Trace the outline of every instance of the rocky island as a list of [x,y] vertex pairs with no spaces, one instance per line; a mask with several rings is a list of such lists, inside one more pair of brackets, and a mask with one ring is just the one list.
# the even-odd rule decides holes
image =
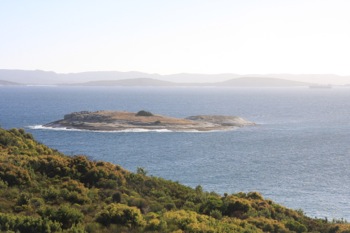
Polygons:
[[142,110],[136,113],[121,111],[107,111],[97,111],[93,112],[87,111],[76,112],[65,115],[63,119],[46,124],[45,127],[58,128],[76,129],[100,131],[118,131],[138,129],[153,130],[185,131],[202,131],[227,130],[239,127],[255,125],[255,124],[240,117],[234,116],[212,115],[202,115],[192,116],[185,118],[176,118],[154,114],[150,112]]

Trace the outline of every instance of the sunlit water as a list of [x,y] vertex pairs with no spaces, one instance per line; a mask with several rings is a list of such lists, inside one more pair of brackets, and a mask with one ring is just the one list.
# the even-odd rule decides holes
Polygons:
[[[213,88],[144,88],[38,87],[0,87],[0,125],[5,128],[20,127],[25,128],[40,141],[69,155],[84,154],[96,160],[104,160],[119,164],[133,172],[138,167],[143,167],[152,175],[174,180],[193,187],[201,184],[205,190],[226,193],[258,191],[268,198],[294,209],[303,209],[306,214],[312,217],[344,218],[350,221],[350,161],[350,90],[346,88],[335,88],[328,90],[322,90],[303,88],[277,89]],[[159,114],[180,117],[203,114],[237,115],[257,123],[257,126],[244,128],[232,131],[199,133],[193,132],[115,132],[111,133],[99,132],[52,130],[42,129],[41,125],[62,118],[65,113],[86,110],[115,110],[138,111],[143,109]]]

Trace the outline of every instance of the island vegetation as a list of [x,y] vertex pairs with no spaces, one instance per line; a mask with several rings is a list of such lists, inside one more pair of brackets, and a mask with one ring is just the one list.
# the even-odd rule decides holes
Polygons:
[[301,210],[291,210],[263,197],[257,192],[226,194],[221,195],[214,192],[206,192],[199,186],[191,188],[172,181],[147,175],[147,171],[140,167],[135,173],[128,171],[117,165],[102,161],[93,161],[82,155],[67,156],[34,140],[33,136],[22,129],[5,130],[0,128],[0,232],[46,233],[53,232],[103,232],[171,232],[175,233],[186,232],[198,233],[203,232],[270,232],[279,233],[295,232],[350,233],[350,225],[342,220],[329,221],[325,219],[316,219],[305,216]]
[[46,124],[43,126],[53,128],[62,128],[86,130],[105,131],[117,131],[138,129],[155,130],[186,131],[202,131],[227,130],[239,127],[250,126],[255,124],[240,117],[234,116],[210,115],[204,115],[192,116],[185,118],[176,118],[154,114],[148,111],[142,110],[136,113],[123,111],[111,111],[101,110],[96,112],[85,111],[75,112],[65,115],[63,119]]

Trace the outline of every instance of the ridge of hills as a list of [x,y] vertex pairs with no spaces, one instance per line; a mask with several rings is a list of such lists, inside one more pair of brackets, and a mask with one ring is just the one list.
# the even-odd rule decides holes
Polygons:
[[287,74],[248,75],[228,74],[195,74],[183,73],[167,75],[153,74],[138,72],[100,71],[73,73],[57,73],[49,71],[35,70],[22,70],[0,69],[0,80],[14,82],[25,85],[71,85],[94,86],[114,85],[115,86],[273,86],[308,86],[322,83],[329,84],[326,80],[332,80],[346,84],[350,80],[350,76],[329,75],[323,74],[319,75]]
[[135,78],[133,79],[110,80],[92,81],[88,82],[75,84],[66,84],[64,85],[83,86],[164,86],[162,87],[171,86],[175,86],[176,84],[177,83],[150,78]]
[[23,129],[13,129],[7,130],[0,128],[0,232],[42,233],[57,232],[106,232],[177,232],[201,233],[210,232],[239,232],[243,233],[254,232],[267,232],[284,233],[295,232],[346,233],[350,232],[350,225],[343,220],[332,220],[311,218],[303,214],[301,210],[292,210],[264,198],[257,192],[229,194],[220,195],[214,192],[206,192],[199,186],[192,188],[164,179],[147,175],[147,171],[143,168],[138,168],[136,174],[128,171],[117,165],[101,161],[93,161],[82,155],[67,156],[36,141],[31,134],[26,133]]
[[[14,70],[0,70],[0,80],[1,80],[8,85],[27,85],[52,85],[75,86],[152,86],[161,87],[184,86],[222,86],[245,87],[277,87],[300,86],[306,86],[313,85],[313,83],[301,82],[276,78],[260,77],[243,77],[233,74],[203,75],[201,74],[182,74],[168,75],[150,74],[138,72],[119,72],[115,71],[97,72],[87,72],[67,74],[60,74],[52,72],[42,71],[38,70],[34,71]],[[204,82],[200,80],[207,80],[208,78],[212,80],[220,80],[213,82]],[[194,82],[175,82],[172,80],[187,80]]]
[[113,80],[93,81],[84,83],[74,84],[72,85],[83,86],[156,86],[160,87],[183,86],[196,86],[207,87],[209,86],[226,87],[230,86],[235,87],[277,87],[300,86],[308,86],[313,85],[312,83],[300,82],[274,78],[265,78],[247,77],[242,78],[236,78],[227,80],[222,82],[210,83],[178,83],[149,78],[124,79],[120,80]]

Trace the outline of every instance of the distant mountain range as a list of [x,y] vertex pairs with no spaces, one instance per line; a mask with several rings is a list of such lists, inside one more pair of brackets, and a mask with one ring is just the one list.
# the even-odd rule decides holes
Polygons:
[[325,83],[325,80],[335,80],[338,82],[342,81],[343,84],[350,83],[350,76],[326,75],[302,75],[282,74],[260,75],[217,74],[186,74],[186,73],[167,75],[153,74],[138,72],[99,71],[93,72],[69,73],[66,74],[47,71],[36,70],[32,71],[28,70],[18,70],[0,69],[0,85],[51,85],[108,86],[226,86],[249,87],[278,87],[301,86],[307,86]]
[[244,78],[238,78],[230,79],[226,81],[213,83],[178,83],[149,78],[142,78],[130,79],[116,80],[94,81],[76,84],[68,84],[66,85],[87,86],[156,86],[160,87],[161,86],[165,87],[178,86],[203,86],[201,87],[210,86],[218,86],[223,87],[227,86],[238,87],[276,87],[299,86],[306,86],[313,85],[310,83],[293,81],[280,79],[268,78],[263,78],[248,77]]

